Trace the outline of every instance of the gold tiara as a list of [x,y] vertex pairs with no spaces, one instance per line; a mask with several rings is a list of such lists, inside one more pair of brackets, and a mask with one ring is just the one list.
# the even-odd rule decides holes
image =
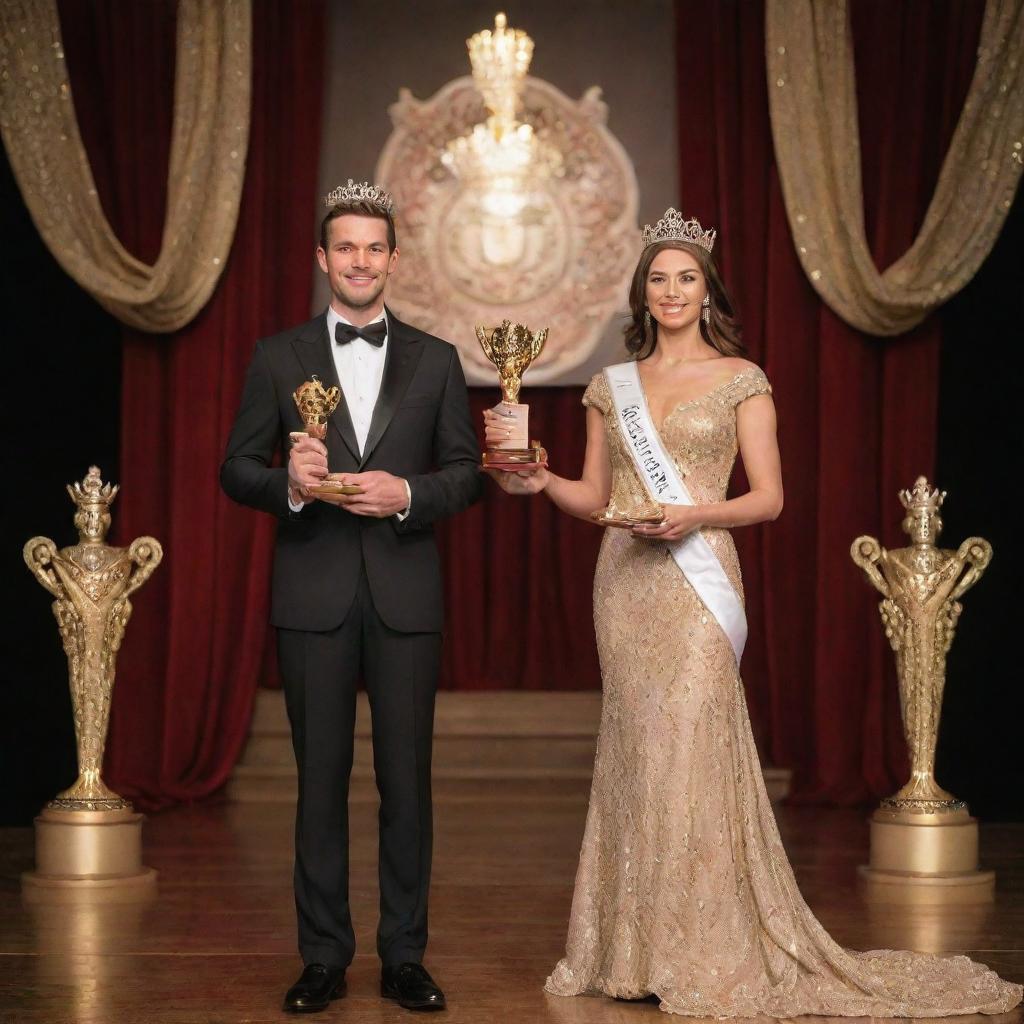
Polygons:
[[367,202],[377,207],[384,213],[391,215],[394,207],[392,195],[377,185],[366,182],[356,183],[349,177],[347,184],[336,188],[324,198],[325,204],[329,209],[340,204],[356,202]]
[[696,218],[684,220],[683,215],[673,208],[669,208],[663,217],[654,226],[645,225],[642,234],[642,245],[644,249],[653,243],[667,241],[682,241],[695,244],[704,248],[710,253],[713,248],[717,233],[715,229],[704,230]]
[[926,477],[918,477],[912,490],[903,490],[899,492],[900,501],[907,510],[912,512],[917,509],[921,509],[931,513],[937,513],[946,497],[946,492],[941,492],[936,488],[929,491],[930,485]]
[[67,486],[67,492],[76,505],[83,509],[94,507],[109,507],[113,501],[119,489],[117,485],[109,483],[104,484],[101,479],[101,471],[97,466],[91,466],[84,480]]

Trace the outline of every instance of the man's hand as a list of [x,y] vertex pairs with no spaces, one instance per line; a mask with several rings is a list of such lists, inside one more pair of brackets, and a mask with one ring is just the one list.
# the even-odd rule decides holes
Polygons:
[[307,502],[316,500],[317,496],[310,493],[309,488],[320,483],[328,473],[327,450],[323,442],[302,433],[292,434],[294,444],[289,451],[288,472],[288,482],[294,501],[296,493],[301,500]]
[[362,487],[362,493],[354,495],[332,494],[319,494],[319,499],[338,506],[356,515],[385,518],[404,511],[409,507],[409,499],[405,480],[384,471],[369,471],[362,473],[341,473],[332,475],[332,482]]

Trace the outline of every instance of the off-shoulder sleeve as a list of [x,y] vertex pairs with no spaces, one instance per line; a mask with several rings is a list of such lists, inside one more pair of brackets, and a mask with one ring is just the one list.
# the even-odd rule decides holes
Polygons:
[[772,393],[772,388],[765,374],[760,368],[751,366],[745,369],[729,382],[725,389],[725,395],[730,404],[734,406],[753,396]]
[[587,406],[592,406],[598,409],[601,413],[606,415],[610,406],[610,396],[605,375],[602,371],[593,376],[582,397],[582,405]]

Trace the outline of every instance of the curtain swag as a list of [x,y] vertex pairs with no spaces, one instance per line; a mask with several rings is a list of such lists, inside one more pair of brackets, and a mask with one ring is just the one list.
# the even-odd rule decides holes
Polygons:
[[251,78],[251,0],[180,0],[178,11],[173,128],[170,152],[167,209],[160,253],[153,267],[135,258],[120,244],[103,212],[79,131],[67,72],[56,0],[5,0],[0,7],[0,129],[17,182],[38,231],[63,270],[125,324],[154,333],[172,333],[189,323],[208,301],[225,266],[238,217],[249,134]]
[[850,325],[877,337],[905,333],[968,283],[992,248],[1011,205],[1024,160],[1024,0],[987,0],[975,73],[921,230],[908,251],[881,274],[875,266],[865,234],[853,49],[846,0],[766,0],[766,56],[771,128],[787,214],[800,262],[819,296]]

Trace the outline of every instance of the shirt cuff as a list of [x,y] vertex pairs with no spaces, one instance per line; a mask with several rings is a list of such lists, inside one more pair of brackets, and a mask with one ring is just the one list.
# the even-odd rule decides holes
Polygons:
[[398,521],[403,522],[407,519],[411,512],[411,502],[412,498],[411,493],[411,488],[407,480],[403,479],[403,483],[405,487],[407,498],[407,504],[404,510],[395,514]]
[[305,506],[306,502],[302,501],[294,502],[292,498],[292,489],[289,481],[287,485],[287,499],[289,508],[291,512],[296,513],[300,512]]

